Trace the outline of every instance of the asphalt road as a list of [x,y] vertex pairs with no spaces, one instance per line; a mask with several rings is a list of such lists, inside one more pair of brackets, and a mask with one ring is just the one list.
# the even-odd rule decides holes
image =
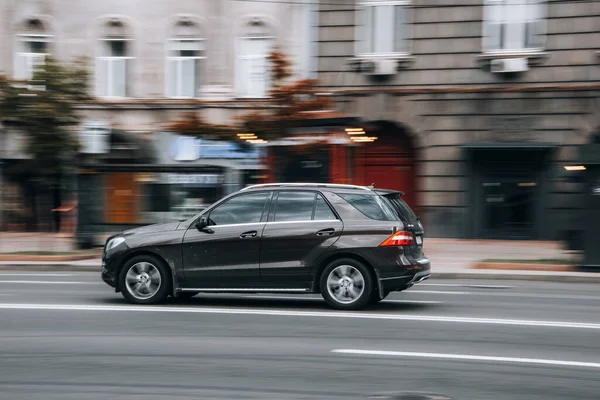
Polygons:
[[520,399],[600,399],[600,285],[565,283],[431,280],[402,293],[393,294],[378,306],[361,312],[333,312],[316,296],[232,296],[200,295],[188,301],[170,301],[163,306],[130,306],[99,279],[99,274],[92,273],[0,271],[0,399],[41,399],[46,400],[95,399],[360,399],[377,392],[423,392],[444,394],[455,399],[515,400]]

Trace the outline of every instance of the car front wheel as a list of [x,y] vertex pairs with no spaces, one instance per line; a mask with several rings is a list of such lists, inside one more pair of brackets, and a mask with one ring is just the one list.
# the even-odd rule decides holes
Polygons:
[[127,301],[137,304],[154,304],[162,302],[167,298],[171,284],[170,275],[167,267],[158,259],[151,256],[144,255],[135,257],[128,261],[122,269],[119,277],[121,290],[123,295]]
[[367,305],[372,297],[373,287],[373,281],[372,276],[368,268],[358,261],[351,259],[341,259],[333,262],[326,267],[322,274],[320,283],[321,293],[325,301],[333,308],[344,310],[354,310],[359,309]]

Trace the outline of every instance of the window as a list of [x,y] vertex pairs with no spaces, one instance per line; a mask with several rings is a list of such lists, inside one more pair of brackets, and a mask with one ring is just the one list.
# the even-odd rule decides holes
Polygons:
[[204,41],[199,39],[175,39],[169,41],[168,45],[167,74],[167,96],[173,98],[193,98],[197,97],[201,84],[202,63],[205,58],[205,50]]
[[357,53],[360,55],[379,55],[408,54],[410,50],[411,14],[411,1],[368,1],[361,3],[358,12],[357,31],[356,35],[357,39]]
[[17,44],[18,51],[15,55],[14,78],[17,80],[29,80],[33,78],[34,73],[40,69],[44,65],[46,57],[49,55],[49,46],[50,36],[46,35],[18,35],[17,38],[18,43]]
[[280,192],[277,199],[272,220],[275,222],[296,221],[309,221],[313,219],[313,212],[315,204],[315,192]]
[[483,47],[485,52],[512,52],[541,50],[544,46],[545,40],[545,2],[541,0],[486,0],[484,9],[483,38]]
[[239,39],[237,70],[237,89],[239,97],[258,98],[266,97],[270,86],[270,67],[267,58],[274,44],[273,38],[265,37],[245,37]]
[[339,194],[339,196],[345,200],[367,217],[376,220],[391,221],[395,221],[399,220],[398,214],[392,209],[387,202],[378,195],[362,194]]
[[280,192],[275,204],[273,214],[270,218],[270,221],[275,222],[298,221],[325,220],[337,220],[337,218],[329,206],[320,194],[312,192],[304,192],[292,191],[290,192]]
[[386,194],[382,197],[388,202],[390,207],[397,213],[401,220],[408,222],[412,222],[417,220],[418,218],[417,216],[407,203],[403,200],[400,194],[392,193],[394,194]]
[[129,56],[130,41],[126,39],[103,39],[101,42],[101,56],[97,58],[97,62],[96,79],[97,79],[96,92],[97,96],[102,97],[126,97],[128,94],[128,86],[130,63],[132,57]]
[[321,195],[317,195],[317,199],[315,209],[314,220],[335,220],[338,219]]
[[266,202],[270,193],[265,192],[256,193],[241,195],[235,197],[218,206],[210,212],[208,221],[210,225],[220,225],[243,224],[256,223],[260,222],[265,208]]

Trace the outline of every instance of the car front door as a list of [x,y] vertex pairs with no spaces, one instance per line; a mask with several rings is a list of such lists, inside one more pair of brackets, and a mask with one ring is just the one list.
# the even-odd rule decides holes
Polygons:
[[237,195],[220,204],[200,218],[206,218],[207,226],[201,230],[192,225],[185,233],[183,243],[182,254],[186,287],[196,288],[236,288],[252,286],[260,282],[259,266],[260,244],[263,229],[265,225],[271,192],[265,191]]
[[291,190],[277,192],[272,200],[267,224],[263,232],[260,256],[260,271],[261,279],[266,287],[277,288],[305,288],[312,280],[315,263],[322,254],[338,240],[343,228],[342,221],[338,218],[320,193],[311,191]]

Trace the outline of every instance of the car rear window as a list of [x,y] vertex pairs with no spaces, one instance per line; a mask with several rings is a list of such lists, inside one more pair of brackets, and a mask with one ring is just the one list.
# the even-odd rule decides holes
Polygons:
[[381,197],[375,194],[356,194],[338,193],[338,195],[367,217],[376,220],[391,221],[395,221],[399,220],[398,213],[394,211],[389,202],[385,200]]
[[412,222],[418,219],[417,215],[414,212],[406,202],[402,198],[400,194],[396,193],[392,193],[383,195],[383,197],[390,205],[398,215],[402,221]]

